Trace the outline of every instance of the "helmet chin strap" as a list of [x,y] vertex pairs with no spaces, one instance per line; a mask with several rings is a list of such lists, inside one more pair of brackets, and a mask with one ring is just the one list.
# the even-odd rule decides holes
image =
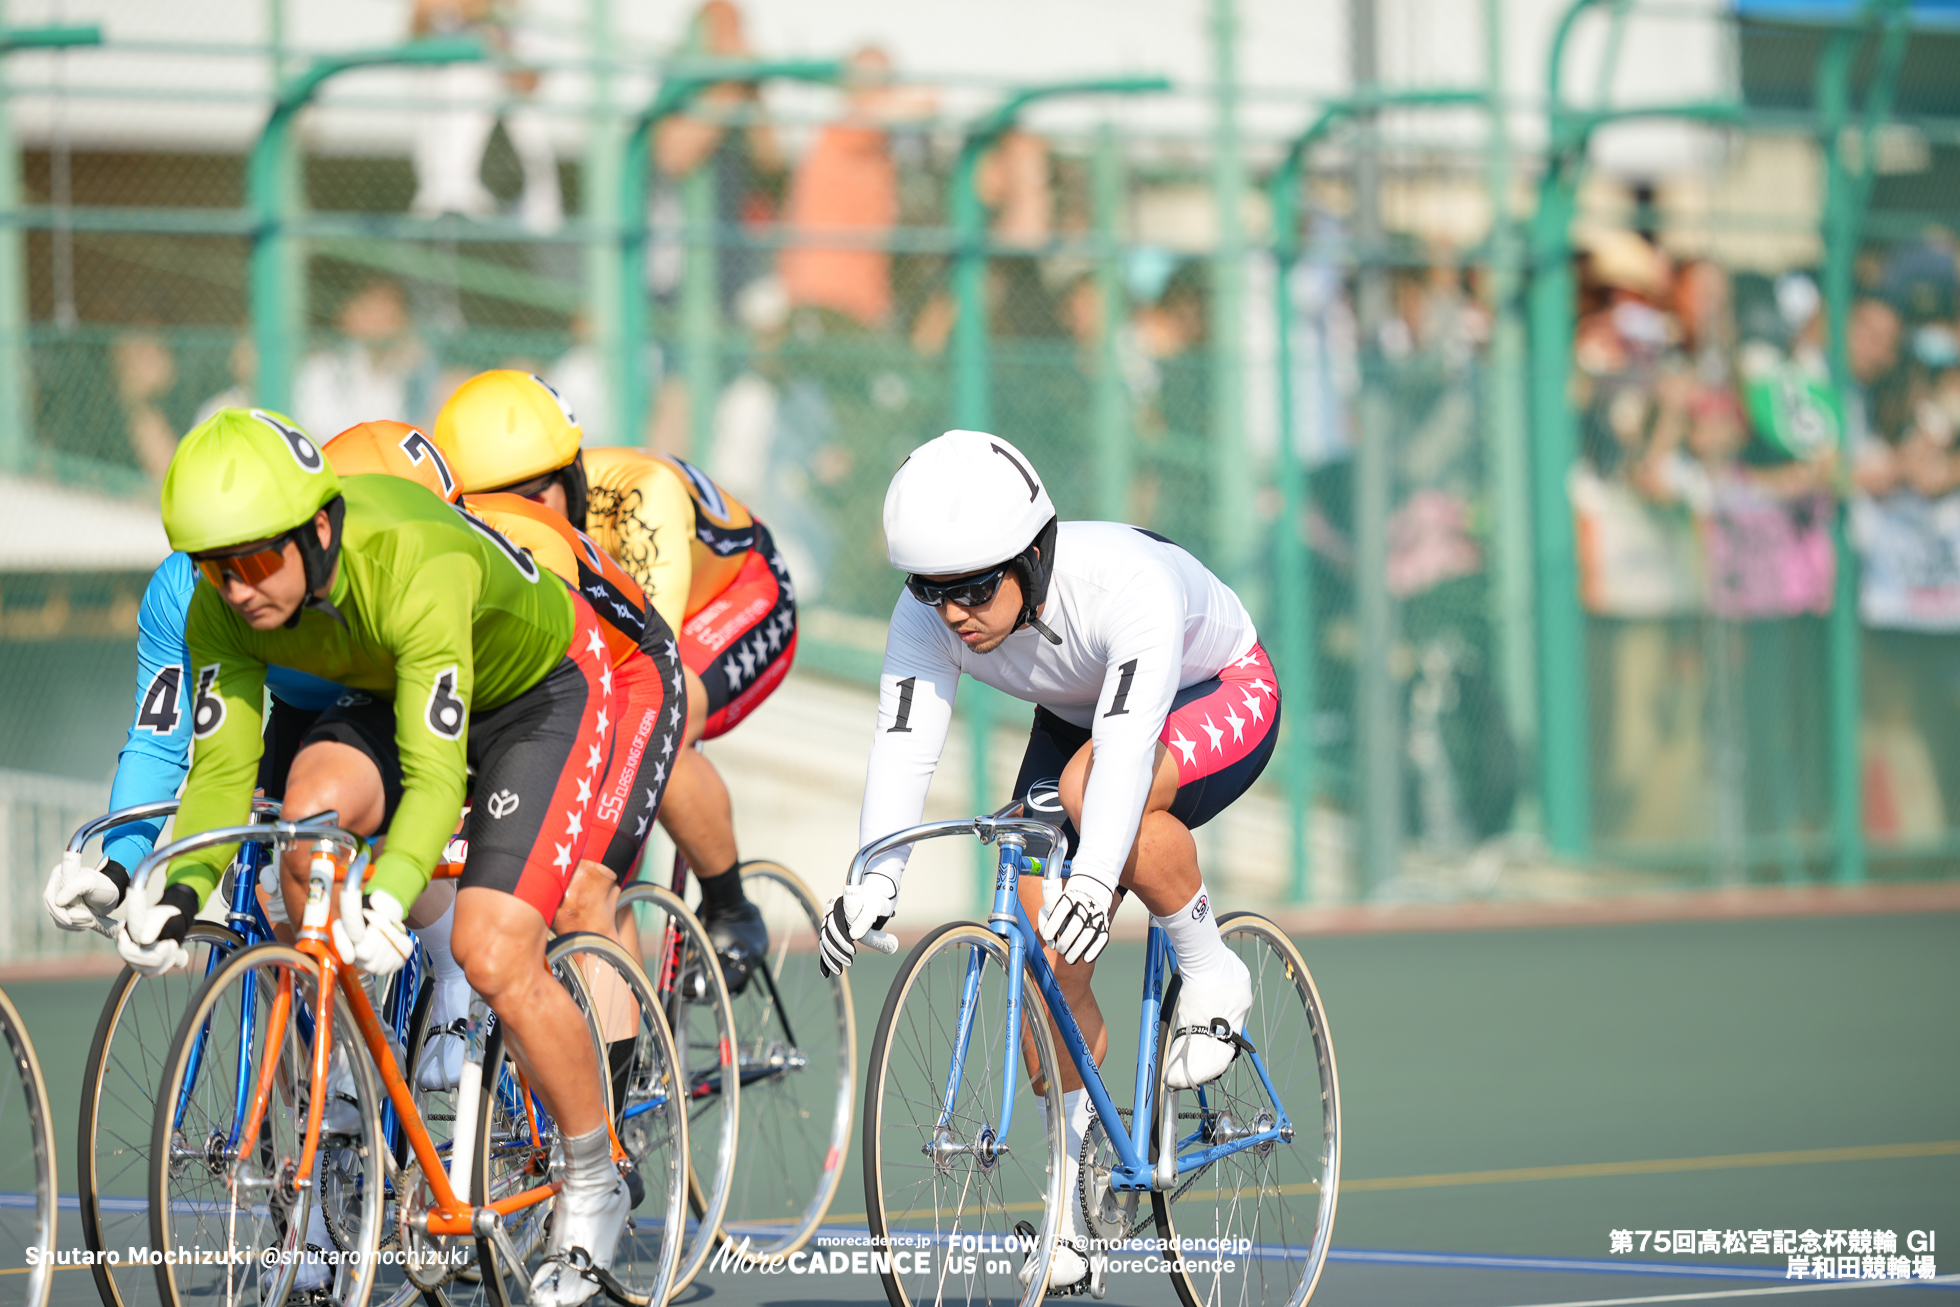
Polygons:
[[1013,560],[1013,569],[1022,586],[1023,606],[1015,627],[1016,632],[1023,626],[1030,626],[1054,645],[1062,644],[1062,638],[1039,619],[1038,612],[1046,597],[1047,579],[1052,572],[1052,557],[1057,534],[1058,521],[1052,518],[1025,551]]
[[349,623],[327,597],[316,592],[330,588],[340,549],[345,510],[344,498],[337,496],[323,507],[329,522],[329,541],[322,547],[311,519],[294,536],[294,542],[300,553],[304,569],[305,597],[284,624],[287,629],[295,628],[303,614],[308,608],[323,612],[344,626]]

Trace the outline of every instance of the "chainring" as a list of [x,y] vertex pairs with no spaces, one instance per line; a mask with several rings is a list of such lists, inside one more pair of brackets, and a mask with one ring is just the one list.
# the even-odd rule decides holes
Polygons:
[[460,1240],[453,1247],[450,1237],[426,1234],[425,1223],[427,1214],[437,1206],[434,1196],[417,1160],[402,1170],[396,1180],[395,1226],[404,1274],[419,1290],[432,1291],[454,1279],[463,1268],[463,1263],[452,1259],[452,1252],[465,1246]]
[[[1078,1170],[1077,1195],[1086,1233],[1104,1249],[1134,1237],[1153,1217],[1151,1210],[1141,1204],[1141,1192],[1119,1192],[1110,1188],[1110,1177],[1119,1160],[1100,1119],[1092,1114],[1089,1124],[1084,1131]],[[1128,1109],[1117,1109],[1127,1124],[1130,1114]]]

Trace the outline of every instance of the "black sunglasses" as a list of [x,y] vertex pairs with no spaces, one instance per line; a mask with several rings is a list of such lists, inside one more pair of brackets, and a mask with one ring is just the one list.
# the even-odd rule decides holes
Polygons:
[[928,580],[915,574],[908,574],[906,582],[908,591],[921,603],[935,607],[949,603],[968,609],[982,607],[992,600],[1011,565],[1005,563],[991,570],[938,582]]

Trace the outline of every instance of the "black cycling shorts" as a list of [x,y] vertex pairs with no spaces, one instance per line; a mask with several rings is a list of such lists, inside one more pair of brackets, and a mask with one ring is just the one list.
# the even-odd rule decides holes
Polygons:
[[[403,794],[403,779],[395,739],[397,718],[392,700],[363,691],[349,690],[320,714],[301,739],[300,747],[321,741],[343,744],[360,751],[375,765],[384,788],[384,816],[378,835],[386,832]],[[290,818],[302,818],[313,814],[285,814]]]

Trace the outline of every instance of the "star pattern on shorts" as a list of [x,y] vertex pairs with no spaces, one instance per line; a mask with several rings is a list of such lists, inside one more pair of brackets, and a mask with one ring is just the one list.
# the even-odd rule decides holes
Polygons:
[[596,627],[588,630],[588,650],[594,657],[603,657],[605,650],[604,641]]
[[1256,695],[1245,695],[1242,702],[1248,708],[1253,722],[1258,724],[1262,719],[1263,703]]
[[[664,760],[656,763],[654,771],[654,784],[658,786],[665,784],[667,769],[667,764]],[[650,804],[652,801],[653,791],[648,791]]]
[[569,868],[572,863],[572,845],[568,843],[563,845],[555,845],[556,855],[553,865],[559,868]]
[[680,726],[682,719],[682,706],[677,703],[672,706],[670,717],[670,725],[675,726]]
[[1264,682],[1262,678],[1256,678],[1246,684],[1252,689],[1263,694],[1268,694],[1273,693],[1273,687]]
[[603,760],[603,754],[599,744],[595,742],[591,745],[586,766],[587,770],[598,770]]
[[586,778],[580,777],[577,782],[579,792],[577,801],[581,806],[589,802],[591,798],[591,788],[590,783]]
[[673,678],[674,691],[678,693],[683,690],[685,682],[685,669],[677,662],[674,667]]
[[635,834],[635,838],[643,838],[647,831],[649,818],[647,812],[642,812],[637,821]]
[[567,814],[567,826],[566,833],[569,838],[576,838],[583,833],[582,823],[580,810],[575,809]]
[[603,694],[609,697],[611,691],[612,669],[609,665],[602,667],[600,680]]
[[1230,724],[1233,730],[1234,743],[1243,742],[1243,729],[1247,719],[1238,716],[1229,706],[1224,719]]
[[1256,666],[1260,663],[1259,650],[1255,647],[1233,663],[1234,667],[1240,669]]
[[1208,717],[1201,725],[1201,729],[1205,732],[1210,739],[1211,747],[1214,752],[1222,752],[1222,745],[1223,729],[1215,727],[1211,719]]
[[661,754],[663,758],[671,756],[674,750],[674,742],[675,736],[671,731],[663,737],[663,743]]
[[737,655],[742,663],[744,679],[752,679],[758,658],[756,651],[751,646],[742,646]]
[[601,705],[596,711],[595,728],[596,733],[603,737],[608,730],[609,722],[605,707]]
[[1183,754],[1185,766],[1195,765],[1195,756],[1196,742],[1184,737],[1180,731],[1172,737],[1170,743]]

